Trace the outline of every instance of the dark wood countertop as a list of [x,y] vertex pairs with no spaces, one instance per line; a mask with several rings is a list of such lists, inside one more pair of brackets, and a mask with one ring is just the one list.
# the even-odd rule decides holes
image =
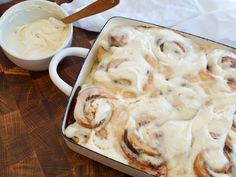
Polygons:
[[[128,176],[85,157],[74,152],[67,147],[62,137],[60,130],[62,120],[68,98],[53,84],[48,75],[48,71],[38,72],[27,71],[18,67],[9,60],[8,60],[0,47],[0,177],[64,177],[71,177],[75,176],[82,177],[128,177]],[[72,85],[83,64],[84,60],[76,57],[67,57],[59,66],[59,72],[62,78]],[[73,46],[77,46],[90,48],[92,43],[96,37],[97,33],[88,32],[78,28],[74,28]],[[3,12],[4,6],[0,4],[0,14]]]

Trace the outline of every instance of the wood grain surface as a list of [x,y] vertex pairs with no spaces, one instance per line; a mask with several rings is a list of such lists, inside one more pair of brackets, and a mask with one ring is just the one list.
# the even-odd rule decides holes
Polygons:
[[[74,152],[69,149],[64,142],[61,133],[60,128],[68,97],[55,87],[49,77],[48,71],[38,72],[33,72],[22,69],[18,67],[6,58],[0,47],[0,177],[76,177],[128,177],[128,176],[96,162]],[[59,72],[62,78],[72,85],[78,73],[79,73],[84,61],[83,59],[75,57],[67,57],[59,66]],[[97,33],[88,32],[78,28],[74,28],[73,46],[77,46],[90,48],[92,43],[96,37]],[[10,4],[0,5],[0,15],[10,6],[20,0]],[[58,0],[57,2],[62,2],[62,0]]]

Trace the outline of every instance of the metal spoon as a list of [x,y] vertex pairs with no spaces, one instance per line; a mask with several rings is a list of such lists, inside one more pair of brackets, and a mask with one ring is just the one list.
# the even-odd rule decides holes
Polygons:
[[119,0],[97,0],[97,1],[87,6],[81,10],[77,12],[62,19],[60,20],[66,24],[72,23],[80,19],[97,14],[107,10],[113,7],[114,7],[119,4]]

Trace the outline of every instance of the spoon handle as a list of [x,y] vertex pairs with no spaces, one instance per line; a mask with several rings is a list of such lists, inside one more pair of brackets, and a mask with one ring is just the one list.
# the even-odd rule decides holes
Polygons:
[[66,24],[68,24],[76,21],[83,18],[94,15],[98,13],[100,13],[109,9],[119,4],[119,0],[98,0],[93,3],[87,6],[81,10],[73,14],[62,19],[60,20]]

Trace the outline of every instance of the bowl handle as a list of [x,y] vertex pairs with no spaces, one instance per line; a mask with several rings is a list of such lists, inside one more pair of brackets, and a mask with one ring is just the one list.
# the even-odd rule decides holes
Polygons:
[[49,65],[49,74],[51,79],[56,86],[64,93],[68,96],[69,96],[72,90],[72,86],[71,86],[68,84],[63,80],[62,80],[58,74],[57,69],[58,65],[62,59],[63,60],[65,57],[70,56],[76,56],[85,58],[87,55],[89,51],[90,50],[86,48],[74,47],[70,47],[72,48],[67,48],[62,50],[55,55],[54,56],[51,61]]

